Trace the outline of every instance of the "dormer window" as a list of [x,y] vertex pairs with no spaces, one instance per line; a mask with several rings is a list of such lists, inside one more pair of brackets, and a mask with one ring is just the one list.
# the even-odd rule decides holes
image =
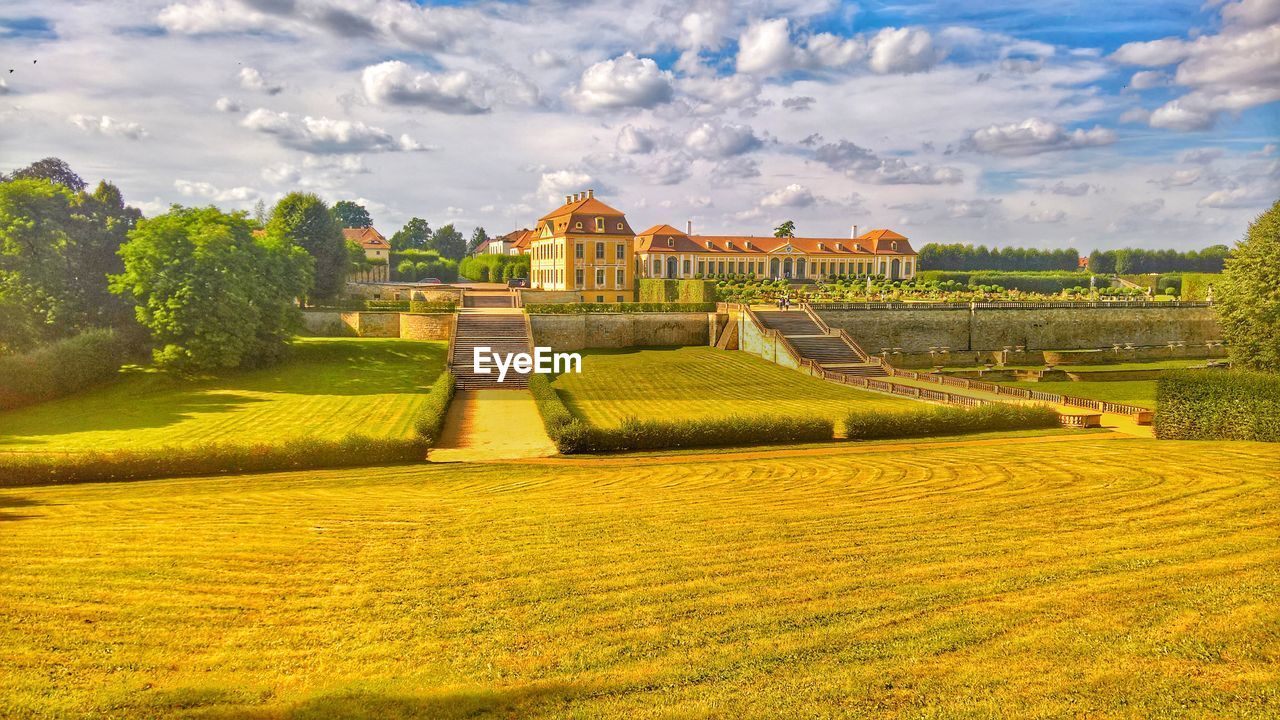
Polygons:
[[726,249],[730,250],[734,250],[734,245],[732,241],[726,241]]
[[622,222],[618,222],[620,223],[617,223],[617,230],[621,231],[624,230],[624,225]]
[[844,251],[845,249],[843,243],[837,243],[836,247],[837,251]]
[[891,249],[895,251],[898,249],[898,245],[897,241],[892,241],[891,244]]
[[855,243],[854,247],[856,252],[861,252],[863,249],[860,243]]
[[706,241],[706,247],[709,249],[714,249],[714,246],[712,241]]
[[595,219],[596,231],[599,232],[603,232],[605,228],[604,225],[605,222],[603,217],[598,217]]
[[826,246],[825,243],[819,242],[817,246],[819,250],[826,250]]
[[584,227],[580,221],[575,223],[575,229],[580,230]]
[[669,237],[668,239],[667,237],[667,245],[670,249],[674,247],[674,238]]

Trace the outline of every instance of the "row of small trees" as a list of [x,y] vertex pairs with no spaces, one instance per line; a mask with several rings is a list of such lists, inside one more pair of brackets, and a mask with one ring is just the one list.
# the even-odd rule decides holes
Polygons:
[[1103,274],[1136,274],[1190,272],[1221,273],[1231,250],[1225,245],[1214,245],[1199,251],[1153,250],[1136,249],[1096,250],[1089,255],[1088,268],[1091,272]]
[[988,248],[984,245],[950,244],[928,243],[919,249],[918,265],[922,268],[933,270],[963,271],[976,270],[1035,271],[1074,271],[1078,269],[1079,257],[1078,251],[1073,248],[1050,250],[1012,247],[1000,248]]

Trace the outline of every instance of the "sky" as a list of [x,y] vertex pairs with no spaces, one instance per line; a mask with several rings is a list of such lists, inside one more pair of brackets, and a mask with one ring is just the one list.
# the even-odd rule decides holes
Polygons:
[[572,193],[593,188],[597,197],[627,213],[633,228],[692,222],[695,233],[768,234],[783,220],[795,220],[798,235],[847,237],[852,229],[891,228],[921,244],[958,242],[1080,250],[1132,247],[1192,249],[1239,240],[1249,221],[1280,196],[1280,0],[1028,3],[1023,0],[900,2],[649,0],[418,3],[405,0],[5,0],[0,6],[0,172],[55,154],[92,182],[106,177],[149,216],[175,203],[247,210],[297,189],[364,204],[387,236],[412,216],[496,235],[530,225]]

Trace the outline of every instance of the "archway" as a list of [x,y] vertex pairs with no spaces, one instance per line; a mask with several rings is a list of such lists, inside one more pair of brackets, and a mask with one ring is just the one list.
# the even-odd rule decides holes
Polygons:
[[770,261],[770,275],[772,279],[778,279],[780,276],[780,262],[778,258],[772,258]]
[[793,262],[791,258],[786,258],[783,263],[783,277],[790,279],[793,275]]
[[676,257],[669,257],[667,260],[667,278],[672,279],[677,277],[678,262]]
[[796,276],[798,279],[802,279],[806,277],[806,260],[803,258],[799,258],[797,261],[797,265]]
[[894,258],[890,264],[890,279],[897,280],[901,278],[901,260]]

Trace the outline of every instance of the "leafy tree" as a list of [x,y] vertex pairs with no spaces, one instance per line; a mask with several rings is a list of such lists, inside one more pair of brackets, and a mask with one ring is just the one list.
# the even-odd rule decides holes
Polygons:
[[1233,364],[1246,369],[1280,372],[1280,200],[1257,218],[1249,227],[1243,242],[1238,243],[1225,265],[1222,281],[1215,295],[1215,305]]
[[429,244],[432,237],[432,232],[427,222],[421,218],[413,217],[398,231],[389,240],[392,251],[415,249],[425,249]]
[[215,208],[185,208],[175,205],[168,213],[139,223],[121,250],[125,272],[113,278],[112,290],[136,301],[138,321],[151,332],[154,345],[153,355],[157,365],[185,373],[216,369],[260,365],[280,359],[286,348],[286,341],[298,318],[294,300],[309,288],[311,259],[281,231],[269,231],[262,238],[254,238],[252,224],[242,213],[226,214]]
[[302,248],[314,258],[314,287],[310,295],[320,299],[330,299],[339,294],[350,271],[350,265],[346,242],[339,226],[334,220],[324,202],[317,195],[294,192],[287,195],[275,206],[267,226],[267,233],[281,235],[289,242]]
[[0,312],[4,317],[0,344],[9,352],[24,350],[56,335],[72,313],[65,300],[67,292],[66,269],[66,250],[69,240],[67,233],[73,196],[67,188],[39,179],[21,179],[0,184]]
[[413,260],[403,260],[396,265],[396,272],[400,280],[416,280],[416,266]]
[[490,239],[485,229],[482,226],[475,228],[467,246],[466,254],[470,255],[474,254],[479,246]]
[[1088,260],[1088,268],[1092,273],[1107,274],[1111,274],[1115,273],[1115,259],[1113,254],[1099,250],[1095,250],[1090,253]]
[[466,241],[462,233],[455,229],[452,224],[448,224],[435,231],[428,247],[437,251],[441,256],[456,261],[466,256],[467,247]]
[[352,201],[342,200],[334,204],[330,211],[339,228],[366,228],[372,226],[372,220],[366,208]]
[[774,236],[776,238],[791,238],[795,237],[795,223],[791,220],[787,220],[780,225],[775,229]]
[[75,193],[83,192],[88,185],[78,174],[74,172],[66,162],[56,157],[47,157],[21,169],[17,170],[0,180],[37,179],[43,179],[65,187]]

